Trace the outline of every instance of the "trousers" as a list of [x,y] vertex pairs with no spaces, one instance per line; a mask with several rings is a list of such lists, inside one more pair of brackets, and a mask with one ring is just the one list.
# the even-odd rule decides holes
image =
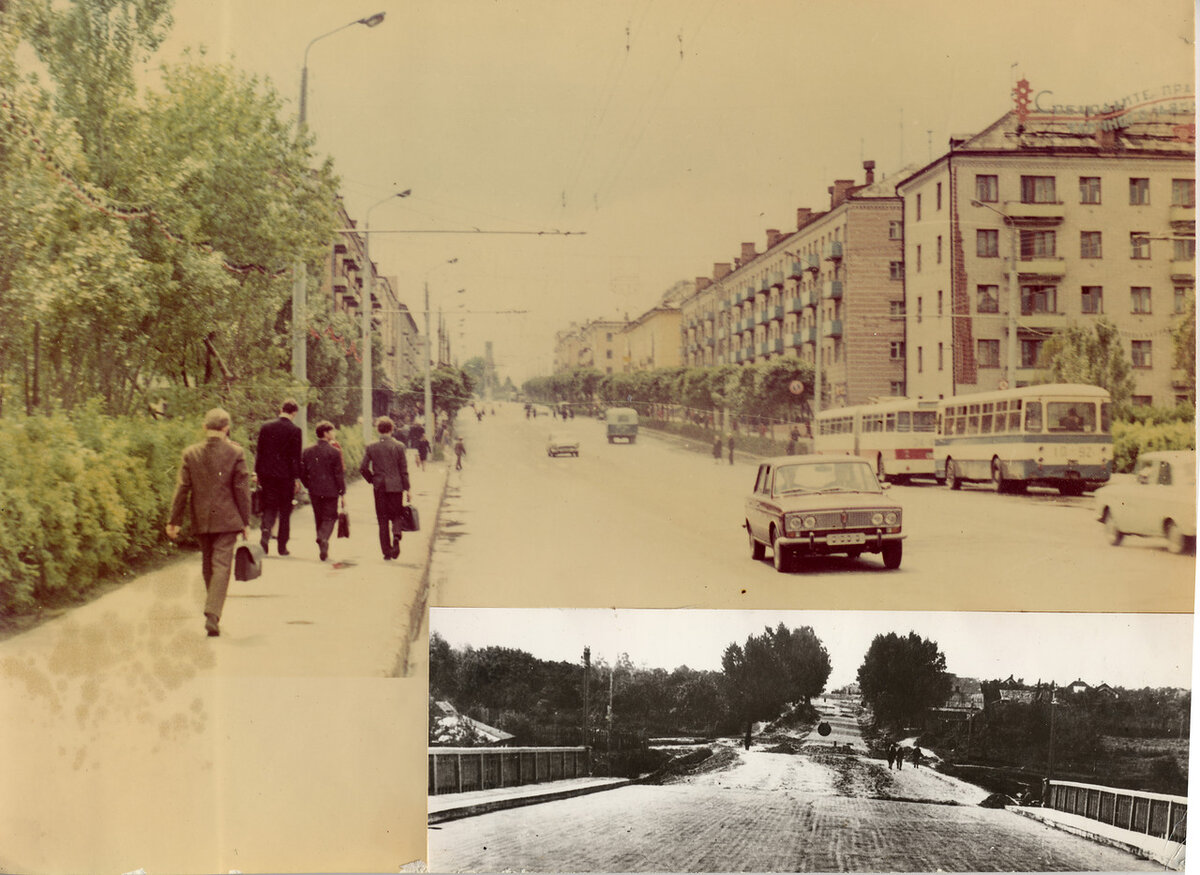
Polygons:
[[241,532],[199,533],[198,538],[201,546],[202,560],[202,572],[206,589],[206,597],[204,613],[213,615],[219,619],[222,613],[231,576],[234,547]]
[[388,492],[381,490],[374,491],[375,508],[379,530],[380,545],[384,556],[390,556],[393,548],[393,538],[398,539],[402,537],[400,522],[403,506],[403,492]]
[[328,543],[336,525],[338,514],[338,496],[327,497],[311,496],[311,500],[316,528],[316,538],[319,543]]
[[290,521],[295,491],[294,482],[288,479],[266,478],[259,478],[259,484],[262,490],[262,510],[261,526],[263,538],[268,540],[277,520],[278,524],[277,540],[279,549],[285,549],[290,537]]

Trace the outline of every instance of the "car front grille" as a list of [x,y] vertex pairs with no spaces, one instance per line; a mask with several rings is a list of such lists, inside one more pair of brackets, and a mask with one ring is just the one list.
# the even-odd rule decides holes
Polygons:
[[[816,519],[815,530],[833,530],[872,527],[871,517],[876,513],[887,513],[888,509],[855,509],[844,511],[826,511],[812,514]],[[843,512],[846,518],[843,523]]]

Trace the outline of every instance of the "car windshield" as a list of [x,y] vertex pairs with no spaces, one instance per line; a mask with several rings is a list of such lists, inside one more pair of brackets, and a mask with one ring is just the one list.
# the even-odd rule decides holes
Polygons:
[[776,468],[774,491],[776,495],[806,493],[851,492],[881,492],[880,487],[869,465],[862,460],[844,460],[809,464],[783,465]]

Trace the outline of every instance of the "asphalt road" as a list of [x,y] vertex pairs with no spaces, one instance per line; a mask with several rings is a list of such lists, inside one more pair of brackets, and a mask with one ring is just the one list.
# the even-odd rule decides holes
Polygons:
[[[432,604],[440,606],[781,608],[887,610],[1102,611],[1192,611],[1196,557],[1170,555],[1161,539],[1130,539],[1118,549],[1106,545],[1089,496],[1068,499],[1046,490],[1023,495],[996,495],[983,486],[953,492],[933,484],[894,486],[889,493],[904,505],[906,540],[902,568],[888,572],[875,554],[808,560],[795,573],[778,574],[769,561],[751,561],[742,522],[744,498],[754,482],[755,461],[714,464],[706,446],[692,448],[644,429],[635,445],[606,443],[603,424],[593,419],[526,419],[517,405],[497,405],[497,415],[463,424],[470,456],[448,494],[433,573]],[[580,457],[547,457],[544,443],[552,429],[574,433],[581,441]]]

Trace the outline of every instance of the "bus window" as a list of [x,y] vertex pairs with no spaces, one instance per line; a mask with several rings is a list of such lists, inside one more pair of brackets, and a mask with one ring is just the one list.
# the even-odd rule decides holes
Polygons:
[[1081,402],[1047,402],[1047,420],[1048,430],[1052,432],[1095,432],[1095,409],[1093,404]]
[[1106,402],[1101,402],[1101,432],[1107,434],[1111,432],[1111,414],[1110,403]]
[[918,411],[913,414],[913,431],[926,433],[933,432],[936,427],[936,414],[932,411]]
[[1042,419],[1041,402],[1031,401],[1025,405],[1025,431],[1031,433],[1040,433],[1042,430]]
[[896,420],[895,427],[896,431],[904,433],[910,432],[911,428],[911,413],[906,411],[902,411],[896,414]]
[[1008,414],[1001,411],[997,413],[994,417],[993,429],[995,433],[1003,433],[1006,431],[1007,419]]
[[993,416],[989,413],[984,413],[981,418],[981,434],[990,434],[992,430],[992,424]]

